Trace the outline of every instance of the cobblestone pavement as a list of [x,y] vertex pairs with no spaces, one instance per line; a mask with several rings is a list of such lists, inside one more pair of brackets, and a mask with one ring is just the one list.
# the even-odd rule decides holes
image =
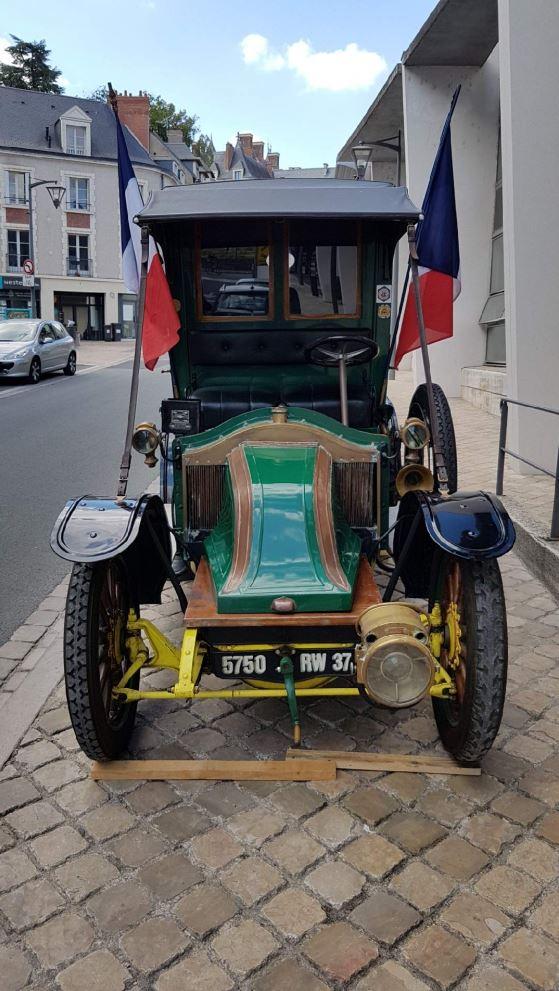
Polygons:
[[[338,989],[357,991],[417,991],[454,987],[471,991],[518,991],[559,987],[559,704],[559,619],[554,601],[512,554],[502,561],[509,611],[511,666],[503,726],[480,778],[338,772],[337,782],[306,784],[197,782],[93,783],[69,725],[62,687],[56,689],[0,776],[0,969],[2,990],[118,991],[123,988],[162,991],[280,991]],[[132,751],[143,757],[277,757],[289,746],[290,728],[286,704],[265,700],[252,702],[141,703]],[[440,751],[429,703],[398,712],[375,709],[363,700],[317,700],[303,705],[304,742],[312,747],[418,753]],[[166,592],[162,607],[148,612],[173,640],[180,639],[181,621],[173,600]],[[150,686],[168,682],[167,672],[148,674]]]

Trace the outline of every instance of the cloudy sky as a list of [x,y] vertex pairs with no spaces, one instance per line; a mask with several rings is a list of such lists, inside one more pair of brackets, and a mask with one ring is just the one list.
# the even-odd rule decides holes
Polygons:
[[435,4],[435,0],[352,0],[351,4],[332,0],[275,0],[269,3],[223,0],[97,0],[94,6],[69,5],[67,0],[28,0],[23,4],[0,5],[0,55],[10,33],[28,40],[45,39],[52,52],[52,60],[62,72],[66,93],[83,96],[110,79],[116,89],[136,92],[140,89],[159,94],[198,115],[202,130],[211,134],[219,149],[239,131],[251,131],[281,153],[281,166],[333,164],[339,149],[364,113],[394,65]]

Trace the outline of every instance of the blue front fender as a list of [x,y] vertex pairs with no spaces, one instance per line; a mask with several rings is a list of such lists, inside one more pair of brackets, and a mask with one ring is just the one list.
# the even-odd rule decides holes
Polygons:
[[432,561],[437,547],[451,555],[459,558],[477,560],[501,556],[511,549],[515,541],[515,530],[508,514],[497,496],[482,491],[474,492],[458,492],[444,497],[440,492],[430,493],[418,491],[409,493],[401,500],[394,542],[394,554],[396,561],[401,554],[411,523],[417,512],[421,512],[422,520],[416,531],[402,568],[402,579],[408,596],[426,597],[429,593]]

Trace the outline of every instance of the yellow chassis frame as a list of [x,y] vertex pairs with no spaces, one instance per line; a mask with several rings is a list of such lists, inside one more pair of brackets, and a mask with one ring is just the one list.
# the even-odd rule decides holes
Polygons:
[[[190,699],[287,698],[287,689],[283,686],[271,686],[271,682],[261,682],[262,687],[203,690],[198,684],[207,648],[198,638],[198,630],[190,628],[185,630],[180,648],[175,646],[150,621],[137,618],[132,611],[128,619],[126,646],[131,662],[123,677],[113,689],[113,697],[131,702],[146,699]],[[453,682],[446,670],[440,665],[439,661],[443,640],[440,608],[436,605],[432,613],[421,618],[430,626],[430,644],[435,666],[435,675],[430,690],[431,696],[442,698],[453,694]],[[131,688],[129,684],[134,675],[143,668],[176,670],[178,674],[176,683],[166,690],[143,690]],[[330,677],[310,679],[303,683],[304,687],[295,686],[296,697],[342,696],[359,696],[359,687],[327,687],[334,678]],[[270,649],[272,644],[252,644],[227,647],[232,653]],[[323,644],[294,644],[296,648],[311,649],[346,646],[341,644]],[[152,650],[151,656],[142,635],[147,639]]]

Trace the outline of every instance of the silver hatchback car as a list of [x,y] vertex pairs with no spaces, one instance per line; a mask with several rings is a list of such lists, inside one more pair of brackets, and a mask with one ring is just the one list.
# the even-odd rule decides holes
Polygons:
[[66,376],[74,375],[76,371],[76,352],[74,340],[61,323],[53,320],[25,319],[13,319],[0,322],[0,380],[13,377],[26,377],[31,384],[38,383],[43,372],[63,371]]

